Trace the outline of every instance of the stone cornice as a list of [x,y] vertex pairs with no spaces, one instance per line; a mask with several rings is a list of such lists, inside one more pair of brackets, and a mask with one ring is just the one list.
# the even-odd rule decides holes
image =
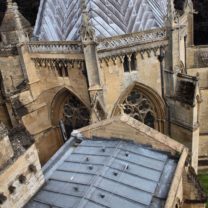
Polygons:
[[31,42],[27,43],[27,45],[29,53],[67,53],[82,53],[82,45],[80,41],[62,41],[64,42],[58,41],[34,41],[36,42]]
[[34,63],[36,68],[48,68],[53,69],[57,67],[57,66],[60,67],[69,68],[69,69],[74,67],[75,64],[79,65],[78,66],[78,68],[82,68],[82,66],[84,62],[84,60],[80,60],[74,59],[75,60],[65,59],[60,59],[56,58],[58,59],[42,58],[32,58],[32,59]]
[[168,44],[168,41],[164,41],[160,42],[158,40],[158,42],[135,46],[129,47],[123,49],[119,49],[107,52],[102,52],[98,53],[98,55],[100,62],[102,62],[104,61],[107,65],[110,60],[113,61],[114,65],[118,59],[122,64],[125,56],[125,55],[130,56],[133,54],[131,53],[138,53],[140,54],[142,59],[146,58],[145,57],[145,56],[149,58],[153,56],[157,57],[159,55],[159,51],[161,47],[165,49]]

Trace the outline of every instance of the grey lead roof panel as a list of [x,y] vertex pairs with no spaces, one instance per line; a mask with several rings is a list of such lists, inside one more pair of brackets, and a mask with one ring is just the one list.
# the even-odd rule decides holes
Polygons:
[[[170,186],[177,164],[177,160],[169,158],[168,153],[156,151],[152,148],[136,144],[129,141],[117,140],[108,140],[100,138],[95,140],[85,140],[66,157],[59,161],[58,164],[46,183],[31,201],[27,204],[25,208],[46,208],[50,207],[67,208],[116,208],[142,208],[149,207],[160,208],[164,206]],[[64,154],[72,150],[67,150]]]
[[[164,20],[167,9],[167,0],[86,0],[91,24],[97,37],[109,37],[143,31],[164,26]],[[41,0],[38,15],[36,22],[34,33],[40,40],[53,41],[76,40],[80,39],[80,30],[82,19],[80,1],[82,0]]]

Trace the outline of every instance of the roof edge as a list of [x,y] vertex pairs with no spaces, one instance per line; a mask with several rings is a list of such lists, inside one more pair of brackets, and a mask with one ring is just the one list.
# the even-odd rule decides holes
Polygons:
[[164,208],[167,208],[174,207],[174,203],[175,197],[177,193],[177,191],[181,181],[184,169],[183,168],[185,163],[188,156],[188,149],[184,147],[182,151],[182,153],[176,168],[176,170],[173,178],[172,181],[168,195]]
[[50,159],[43,167],[42,170],[46,181],[48,180],[51,175],[60,163],[62,163],[67,156],[70,155],[73,150],[73,148],[72,148],[75,141],[75,139],[74,137],[70,137],[70,139],[63,144],[63,145]]
[[[158,142],[177,152],[181,154],[182,154],[183,150],[185,149],[189,150],[185,146],[167,136],[152,128],[135,119],[131,117],[126,114],[122,114],[122,115],[110,118],[103,121],[98,122],[82,128],[78,129],[79,133],[81,133],[81,134],[90,130],[94,130],[98,128],[102,125],[102,127],[110,124],[117,121],[120,121],[137,130],[143,134],[147,136],[152,138]],[[154,137],[152,136],[153,134],[154,136]]]

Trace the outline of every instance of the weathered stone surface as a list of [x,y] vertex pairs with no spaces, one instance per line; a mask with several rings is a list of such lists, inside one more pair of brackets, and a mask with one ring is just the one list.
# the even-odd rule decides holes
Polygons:
[[[94,129],[90,132],[96,135],[102,135],[108,130],[111,135],[119,136],[119,132],[126,137],[131,137],[145,145],[151,142],[154,147],[174,152],[174,148],[180,148],[160,133],[143,124],[139,124],[125,117],[116,124],[113,117],[124,112],[182,143],[191,150],[191,164],[197,172],[197,163],[198,155],[207,156],[208,143],[207,80],[207,46],[193,46],[194,40],[193,10],[191,1],[184,1],[184,5],[176,5],[176,9],[183,9],[183,11],[175,11],[174,2],[168,1],[167,11],[162,1],[120,1],[108,0],[112,5],[101,6],[103,1],[87,1],[99,3],[99,8],[93,6],[90,17],[85,10],[81,35],[83,37],[77,41],[59,41],[55,42],[41,41],[28,41],[24,34],[31,31],[30,23],[25,19],[29,12],[25,8],[29,1],[25,2],[17,0],[19,10],[14,2],[8,1],[8,5],[0,3],[0,10],[4,12],[0,14],[0,68],[1,74],[0,85],[0,121],[4,121],[9,128],[17,126],[21,123],[34,138],[38,149],[39,157],[43,165],[64,144],[63,135],[66,140],[74,126],[79,127],[86,118],[93,124]],[[10,130],[11,145],[4,135],[0,141],[4,150],[0,152],[6,156],[0,158],[5,165],[3,171],[11,169],[16,174],[14,184],[7,184],[4,195],[9,203],[8,207],[13,207],[14,200],[26,201],[22,193],[28,188],[19,189],[19,175],[26,176],[26,184],[22,183],[22,187],[27,184],[27,173],[32,174],[31,169],[25,158],[20,165],[25,171],[19,171],[16,165],[17,160],[24,156],[31,147],[30,136],[22,129],[17,128],[12,134]],[[75,15],[69,11],[70,16],[61,16],[59,10],[52,10],[56,8],[65,8],[64,13],[68,8],[57,1],[53,5],[47,1],[42,1],[40,12],[35,30],[39,37],[46,40],[55,40],[48,31],[42,30],[41,17],[49,18],[47,23],[54,21],[58,24],[53,24],[50,29],[58,25],[55,39],[60,40],[70,39],[79,29],[78,25],[81,25],[81,17],[75,16],[82,12],[76,0],[72,2],[78,10],[74,9]],[[182,179],[176,181],[180,186],[174,200],[183,201]],[[97,128],[96,122],[112,117],[112,123],[103,123],[103,127]],[[60,120],[63,128],[65,120],[73,121],[73,125],[69,126],[61,132]],[[145,29],[159,26],[161,22],[160,20],[165,21],[162,28],[148,31]],[[50,12],[43,16],[44,3],[51,8]],[[68,18],[68,17],[79,21],[70,23],[59,21]],[[72,105],[66,107],[69,98],[75,97]],[[17,192],[18,200],[6,192]],[[112,25],[122,27],[122,33],[118,32]],[[33,191],[37,188],[40,181],[31,179],[36,187]],[[162,12],[168,14],[166,19],[162,20]],[[102,24],[101,20],[109,21],[109,25]],[[129,5],[125,13],[122,9],[125,5]],[[101,29],[93,33],[92,27]],[[139,8],[136,12],[129,13],[134,8]],[[12,172],[7,172],[6,175],[13,177]],[[126,121],[131,127],[127,128],[124,124]],[[158,58],[164,55],[163,63]],[[131,106],[126,104],[129,98],[131,102]],[[12,150],[8,152],[10,145],[14,151],[14,157]],[[79,112],[88,117],[83,119]],[[141,29],[144,32],[132,33]],[[121,15],[116,12],[117,5]],[[151,139],[152,135],[156,137],[156,141]],[[138,15],[139,19],[131,20]],[[108,11],[101,10],[104,6]],[[100,11],[94,16],[94,11]],[[66,23],[71,28],[66,29]],[[113,28],[117,33],[111,33]],[[133,6],[132,2],[139,4]],[[125,15],[125,21],[121,21]],[[139,23],[138,20],[146,20]],[[120,36],[110,37],[116,34]],[[145,27],[139,28],[142,24]],[[108,26],[111,30],[107,31]],[[145,9],[142,5],[146,5]]]
[[0,123],[0,171],[1,171],[6,163],[12,158],[14,154],[11,143],[10,142],[8,135],[8,131],[4,124],[2,123]]
[[[18,208],[22,208],[24,205],[34,194],[44,182],[44,179],[42,173],[37,151],[35,145],[32,145],[30,148],[9,166],[7,168],[0,172],[0,193],[3,193],[6,197],[7,198],[1,206],[3,208],[9,208],[13,207]],[[35,173],[31,172],[29,168],[31,164],[35,166],[37,170]],[[25,183],[20,183],[19,181],[19,177],[21,176],[25,178]],[[15,191],[12,194],[9,188],[11,185],[15,188],[11,189]]]

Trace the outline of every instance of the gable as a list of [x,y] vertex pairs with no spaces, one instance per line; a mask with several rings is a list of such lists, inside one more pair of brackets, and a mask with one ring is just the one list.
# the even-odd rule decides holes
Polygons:
[[173,155],[177,155],[177,154],[182,152],[185,147],[181,144],[172,139],[165,135],[155,130],[136,120],[126,115],[123,115],[119,117],[114,117],[114,118],[99,122],[83,128],[79,129],[79,131],[84,137],[91,138],[94,136],[99,137],[106,137],[111,138],[113,137],[123,139],[129,139],[141,144],[150,146],[158,150],[162,151],[166,151],[172,154]]

